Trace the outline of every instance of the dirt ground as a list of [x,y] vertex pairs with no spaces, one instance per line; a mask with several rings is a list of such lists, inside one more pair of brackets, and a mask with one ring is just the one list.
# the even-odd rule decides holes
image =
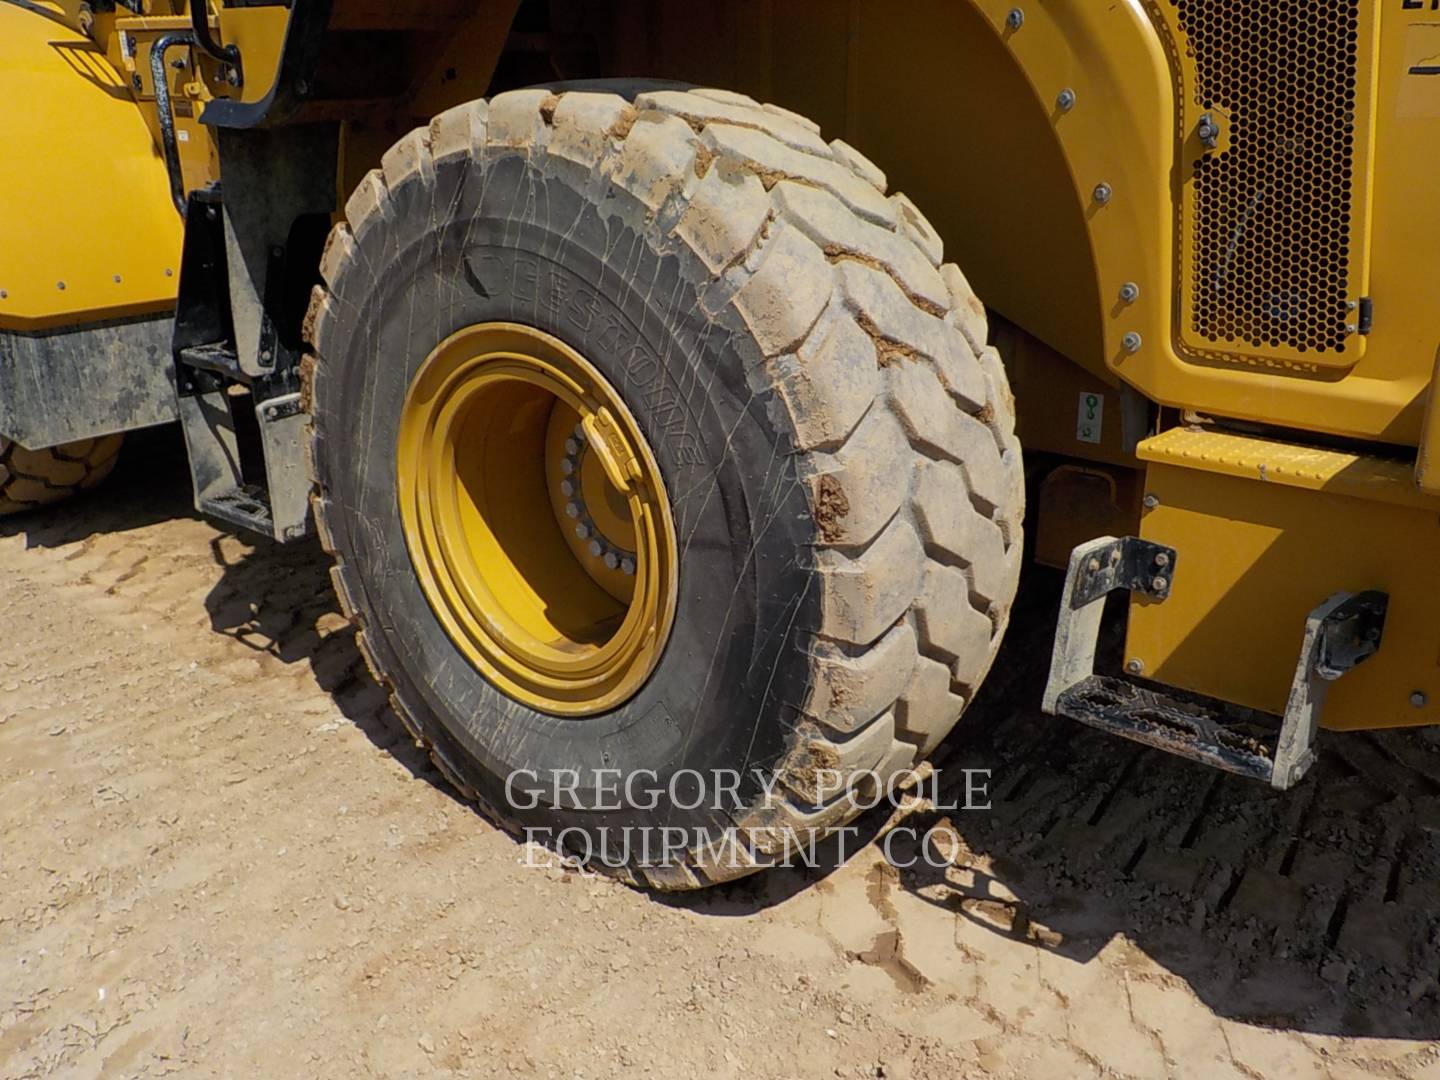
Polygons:
[[[992,811],[912,814],[905,828],[939,827],[951,868],[893,867],[880,850],[881,813],[865,821],[870,844],[837,865],[777,872],[698,895],[667,899],[550,866],[458,802],[407,739],[365,671],[332,601],[324,558],[312,543],[284,548],[236,536],[192,516],[179,446],[166,432],[140,439],[111,484],[85,504],[0,524],[0,1076],[300,1075],[948,1077],[1440,1077],[1440,747],[1421,733],[1329,737],[1313,778],[1288,797],[1039,715],[1044,634],[1015,635],[984,698],[941,754],[947,792],[968,767],[994,770]],[[890,853],[906,863],[916,846],[899,833]]]

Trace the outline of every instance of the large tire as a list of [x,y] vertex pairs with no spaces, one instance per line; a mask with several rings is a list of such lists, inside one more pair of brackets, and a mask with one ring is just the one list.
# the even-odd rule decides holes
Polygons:
[[[856,799],[816,788],[820,769],[888,778],[927,755],[953,726],[990,667],[1008,619],[1020,569],[1023,474],[1007,380],[987,337],[984,310],[923,216],[856,152],[795,115],[722,90],[643,92],[631,103],[614,94],[523,90],[452,109],[399,141],[355,191],[329,241],[307,321],[316,513],[344,610],[357,622],[362,649],[405,723],[459,788],[509,828],[580,829],[604,849],[605,829],[639,825],[714,830],[736,825],[740,851],[688,850],[682,865],[608,867],[625,880],[686,889],[738,876],[771,862],[788,830],[804,844],[856,817]],[[416,368],[449,333],[488,319],[536,325],[583,353],[621,389],[655,450],[685,543],[674,633],[656,671],[631,702],[580,723],[547,716],[501,694],[456,652],[417,586],[396,506],[397,409]],[[598,811],[506,804],[505,777],[519,768],[655,770],[661,787],[685,771],[742,770],[738,810],[685,809],[666,798],[653,810]],[[566,298],[579,292],[590,310],[615,316],[613,340],[566,317]],[[637,385],[626,365],[639,348],[660,359],[651,383]],[[688,447],[668,435],[678,405]],[[751,769],[780,780],[767,794]],[[595,807],[595,791],[582,784],[580,802]]]
[[107,477],[117,462],[123,436],[114,435],[77,441],[38,451],[29,450],[0,435],[0,516],[37,509],[94,487]]

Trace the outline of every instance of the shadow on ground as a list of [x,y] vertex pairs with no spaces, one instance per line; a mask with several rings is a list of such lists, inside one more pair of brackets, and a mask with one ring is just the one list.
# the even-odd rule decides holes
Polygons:
[[[992,933],[1084,963],[1120,935],[1186,981],[1214,1013],[1234,1020],[1322,1034],[1438,1039],[1440,1026],[1440,749],[1423,731],[1324,736],[1319,763],[1302,786],[1287,795],[1039,714],[1058,588],[1052,575],[1035,573],[1021,595],[1012,630],[985,690],[939,754],[942,802],[962,801],[965,769],[992,770],[993,807],[989,811],[919,813],[904,823],[918,834],[933,826],[936,868],[908,838],[891,844],[900,888]],[[316,681],[376,746],[392,753],[418,777],[455,796],[393,715],[357,650],[330,588],[327,557],[313,541],[284,546],[216,528],[211,548],[222,575],[205,600],[213,630],[285,664],[308,664]],[[179,432],[163,429],[133,437],[112,481],[81,503],[0,521],[0,535],[23,535],[28,546],[56,547],[193,514]],[[654,899],[714,917],[745,917],[820,883],[864,844],[879,838],[890,814],[884,807],[862,818],[845,846],[821,847],[817,867],[779,870],[700,893]]]
[[177,424],[134,432],[127,435],[115,470],[98,488],[53,506],[0,519],[0,537],[23,536],[28,548],[54,548],[82,542],[93,536],[127,532],[177,518],[198,516],[194,510],[183,438]]
[[[909,818],[889,849],[901,889],[990,932],[1084,964],[1120,935],[1186,982],[1214,1013],[1237,1021],[1321,1034],[1434,1040],[1440,1035],[1440,753],[1427,732],[1409,731],[1324,735],[1319,763],[1300,788],[1285,794],[1039,713],[1039,698],[1047,670],[1058,582],[1042,572],[1027,583],[1011,634],[984,692],[938,755],[941,803],[965,806],[965,769],[992,769],[994,803],[989,811],[924,812]],[[782,902],[829,871],[784,870],[677,901],[698,912],[730,917]]]

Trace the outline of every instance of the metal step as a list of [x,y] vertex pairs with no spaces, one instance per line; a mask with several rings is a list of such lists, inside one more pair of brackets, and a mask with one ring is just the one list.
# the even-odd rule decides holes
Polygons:
[[203,513],[232,525],[269,536],[274,534],[274,525],[267,491],[256,486],[245,486],[199,500],[197,508]]
[[[1101,730],[1236,774],[1272,784],[1274,776],[1274,750],[1265,743],[1266,726],[1262,714],[1253,714],[1254,723],[1246,723],[1239,717],[1242,710],[1216,707],[1217,703],[1185,699],[1166,692],[1163,688],[1143,686],[1123,678],[1093,674],[1059,695],[1057,713]],[[1269,727],[1272,740],[1275,732],[1273,720]]]
[[231,345],[222,343],[213,343],[186,347],[179,350],[177,356],[181,366],[203,371],[207,371],[237,382],[246,381],[247,377],[242,370],[237,353]]
[[[1179,558],[1176,550],[1133,537],[1104,537],[1078,546],[1071,555],[1058,618],[1050,671],[1043,699],[1043,710],[1233,773],[1260,780],[1281,791],[1297,785],[1315,760],[1314,746],[1329,685],[1376,653],[1382,640],[1388,599],[1382,592],[1335,593],[1313,609],[1306,620],[1284,714],[1275,718],[1225,702],[1094,672],[1095,658],[1105,596],[1123,590],[1162,604],[1170,596]],[[1271,749],[1265,733],[1278,731]]]

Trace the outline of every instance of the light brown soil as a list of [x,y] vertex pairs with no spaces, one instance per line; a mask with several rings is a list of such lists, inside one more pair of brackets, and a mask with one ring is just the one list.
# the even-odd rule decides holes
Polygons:
[[[941,771],[953,792],[965,766],[994,769],[992,813],[916,813],[904,825],[952,824],[941,844],[957,863],[946,871],[889,868],[874,841],[836,868],[777,872],[696,896],[662,899],[588,876],[524,865],[529,853],[454,799],[385,708],[332,604],[324,560],[311,543],[285,549],[237,537],[191,516],[177,449],[167,434],[140,440],[108,487],[87,502],[0,525],[0,1076],[178,1075],[761,1076],[1334,1076],[1440,1077],[1440,754],[1420,733],[1329,738],[1317,774],[1288,798],[1039,715],[1034,706],[1044,630],[1016,634],[983,700],[946,749]],[[1043,588],[1016,625],[1044,620]]]

